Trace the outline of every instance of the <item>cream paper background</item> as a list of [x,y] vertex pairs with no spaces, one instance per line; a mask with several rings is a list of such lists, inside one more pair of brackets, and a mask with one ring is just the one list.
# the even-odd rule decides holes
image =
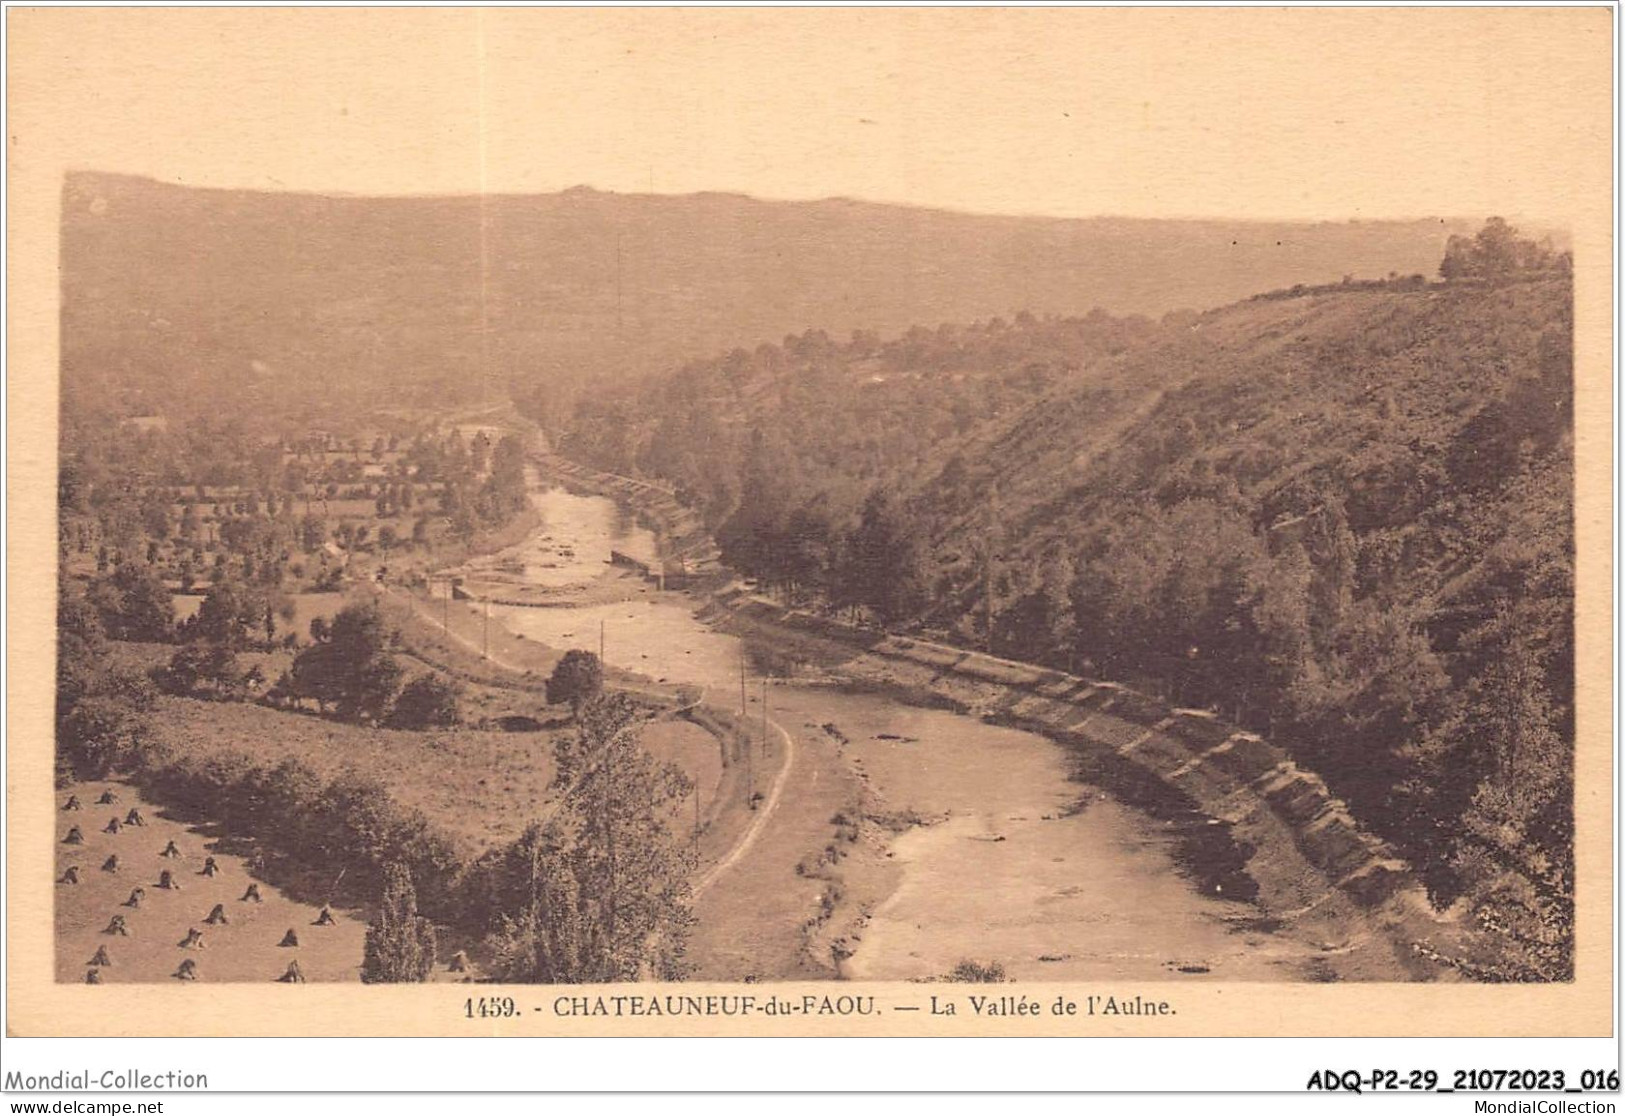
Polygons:
[[[1613,973],[1611,532],[1612,16],[1609,8],[1329,8],[943,10],[8,9],[6,946],[9,1033],[20,1035],[898,1034],[1291,1035],[1603,1035],[1610,1030]],[[1109,993],[1171,999],[1174,1017],[1000,1022],[886,1012],[872,1019],[563,1019],[532,1011],[511,1022],[463,1020],[467,994],[515,994],[528,1009],[587,988],[57,985],[52,979],[52,718],[58,222],[62,173],[71,169],[128,172],[191,185],[381,193],[552,191],[580,183],[622,191],[731,190],[784,199],[840,195],[989,212],[1336,219],[1498,214],[1569,228],[1575,251],[1578,624],[1577,977],[1565,986],[1168,984],[1006,986],[1041,1000]],[[956,990],[915,985],[682,986],[685,993],[876,994],[885,1008]]]

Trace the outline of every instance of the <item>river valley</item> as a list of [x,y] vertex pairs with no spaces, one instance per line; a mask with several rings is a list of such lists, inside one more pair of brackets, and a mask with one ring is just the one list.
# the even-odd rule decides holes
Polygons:
[[[835,977],[887,980],[940,979],[965,960],[1023,979],[1328,979],[1324,958],[1348,955],[1363,943],[1320,938],[1279,925],[1179,864],[1177,835],[1166,824],[1115,801],[1105,790],[1071,780],[1067,750],[1047,738],[833,684],[784,676],[783,656],[718,631],[696,618],[700,597],[643,586],[612,601],[566,608],[490,604],[492,628],[557,648],[603,649],[606,665],[663,683],[702,688],[706,704],[760,721],[764,699],[773,730],[785,737],[784,770],[752,773],[764,789],[775,776],[781,790],[744,851],[704,877],[696,903],[700,923],[692,951],[699,979]],[[571,552],[571,573],[583,581],[613,578],[607,551],[652,554],[656,540],[608,499],[539,485],[533,496],[543,521],[522,571],[511,565],[508,577],[529,578],[540,553]],[[563,585],[557,565],[540,570],[538,584]],[[762,659],[779,674],[763,684]]]

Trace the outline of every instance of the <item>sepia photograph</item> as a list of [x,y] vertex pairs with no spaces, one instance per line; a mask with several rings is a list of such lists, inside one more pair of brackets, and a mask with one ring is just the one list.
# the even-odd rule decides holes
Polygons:
[[[1272,1033],[1271,995],[1315,1033],[1338,1033],[1370,1001],[1376,1034],[1405,1035],[1436,998],[1453,1034],[1606,1033],[1614,972],[1609,545],[1609,9],[594,10],[10,9],[13,231],[10,385],[11,537],[29,547],[26,592],[11,555],[9,984],[14,1034],[106,1033],[101,1004],[163,1004],[116,1034],[236,1034],[226,1007],[269,1001],[276,1034],[333,1033],[332,995],[362,1010],[357,1033],[457,1034],[472,1019],[534,1033],[997,1033],[1001,1018],[1043,1014],[1046,1033]],[[1515,1022],[1523,995],[1550,995],[1539,1023]],[[376,985],[421,985],[422,1000],[384,1000]],[[1510,100],[1519,61],[1539,93]]]
[[[211,190],[84,172],[64,182],[58,601],[56,963],[60,980],[612,982],[646,980],[1567,980],[1572,974],[1573,709],[1572,264],[1560,230],[1442,221],[1333,226],[989,218],[850,202],[770,203],[735,194],[662,198],[575,189],[557,195],[404,199]],[[825,323],[744,346],[794,320]]]

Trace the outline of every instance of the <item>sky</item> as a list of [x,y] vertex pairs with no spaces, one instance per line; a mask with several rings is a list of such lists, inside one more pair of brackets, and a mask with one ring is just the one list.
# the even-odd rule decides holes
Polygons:
[[1610,134],[1609,9],[1283,9],[723,10],[231,9],[9,9],[12,166],[118,171],[195,185],[370,194],[551,191],[582,184],[622,192],[733,191],[771,198],[851,197],[991,213],[1332,219],[1509,214],[1551,220]]

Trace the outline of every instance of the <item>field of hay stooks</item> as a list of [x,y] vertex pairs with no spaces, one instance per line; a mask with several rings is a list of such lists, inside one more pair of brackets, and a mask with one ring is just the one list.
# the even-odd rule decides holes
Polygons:
[[[215,850],[213,842],[198,830],[169,817],[125,783],[83,781],[61,789],[58,794],[55,892],[56,976],[62,982],[85,982],[93,971],[98,982],[274,982],[288,978],[293,967],[304,981],[358,981],[365,933],[365,912],[331,909],[331,924],[321,925],[323,907],[292,900],[252,874],[243,858]],[[71,798],[78,802],[78,810],[62,809]],[[120,822],[117,832],[107,832],[114,818]],[[75,829],[80,840],[68,841]]]

